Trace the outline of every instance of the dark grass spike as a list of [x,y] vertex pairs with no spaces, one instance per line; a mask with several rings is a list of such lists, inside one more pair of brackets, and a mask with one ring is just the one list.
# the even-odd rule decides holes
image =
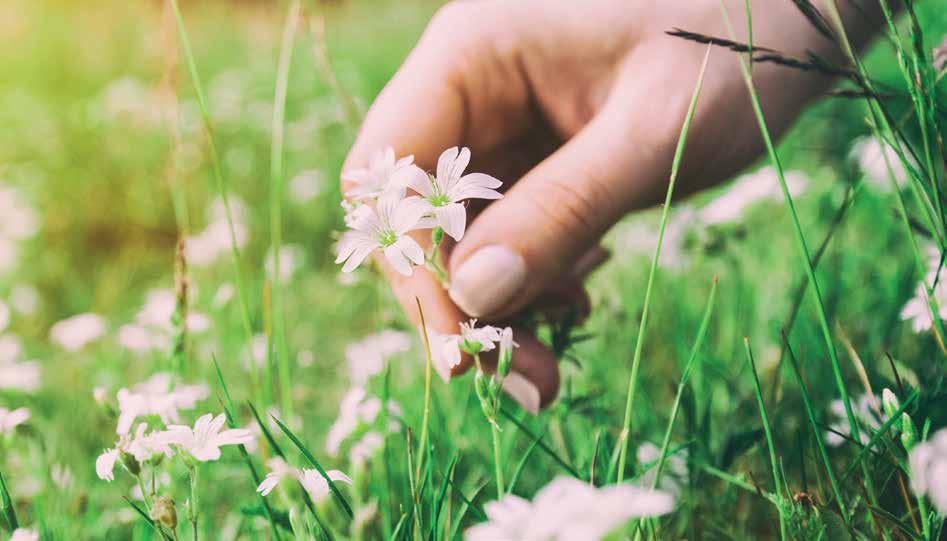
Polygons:
[[330,489],[339,505],[343,509],[350,519],[354,518],[354,514],[351,507],[338,488],[335,483],[328,475],[321,465],[296,435],[282,422],[276,416],[271,416],[280,428],[290,439],[296,446],[308,461],[322,476],[328,484]]
[[703,44],[712,45],[725,48],[735,52],[748,53],[752,51],[778,54],[778,52],[772,49],[755,45],[751,47],[750,45],[726,39],[685,30],[679,28],[664,32],[668,35]]
[[[483,510],[478,507],[473,503],[485,487],[489,485],[489,480],[482,481],[479,487],[474,490],[472,495],[468,498],[463,492],[461,488],[457,486],[453,480],[449,480],[448,482],[454,491],[461,499],[466,507],[476,515],[479,521],[483,521],[487,520],[487,517]],[[460,524],[466,511],[465,509],[458,517],[456,524]]]
[[139,505],[126,496],[123,496],[123,500],[129,505],[153,528],[161,535],[161,537],[167,541],[174,541],[172,537],[165,532],[163,528],[150,517],[146,511],[142,509]]
[[[578,479],[582,478],[575,468],[570,465],[557,455],[549,446],[542,442],[540,437],[539,447],[570,474]],[[521,431],[531,439],[536,439],[537,437],[534,433],[506,409],[501,406],[500,413],[509,420]]]
[[899,392],[899,396],[905,396],[905,388],[894,360],[890,352],[885,351],[885,355],[890,365],[897,387],[898,385]]
[[[232,429],[237,428],[235,419],[233,402],[218,362],[217,363],[216,355],[212,354],[212,360],[224,397],[221,401],[227,421],[228,426]],[[275,514],[266,499],[262,494],[257,493],[258,497],[270,524],[275,541],[282,541],[277,525]],[[240,444],[238,447],[240,453],[249,470],[255,488],[261,484],[262,480],[244,444]]]
[[392,541],[396,540],[400,538],[401,532],[408,518],[408,513],[403,513],[395,528],[393,532],[389,538]]
[[19,525],[15,510],[5,479],[0,471],[0,504],[2,504],[3,513],[9,526],[10,526],[11,531],[18,529]]
[[837,38],[832,30],[828,21],[817,8],[808,0],[792,0],[804,17],[808,20],[815,30],[834,43],[837,43]]
[[870,511],[879,517],[884,519],[898,528],[908,539],[913,540],[921,541],[923,538],[917,534],[917,532],[911,528],[896,516],[883,508],[875,506],[869,506]]
[[267,426],[262,420],[252,402],[248,401],[246,402],[251,411],[267,442],[274,454],[275,454],[281,458],[285,459],[285,454],[281,448],[276,442]]
[[778,53],[770,53],[754,55],[753,59],[757,62],[762,62],[773,63],[782,66],[799,70],[818,73],[832,77],[843,77],[857,83],[859,80],[857,73],[845,68],[838,67],[831,64],[814,55],[810,51],[809,58],[805,60],[788,56]]

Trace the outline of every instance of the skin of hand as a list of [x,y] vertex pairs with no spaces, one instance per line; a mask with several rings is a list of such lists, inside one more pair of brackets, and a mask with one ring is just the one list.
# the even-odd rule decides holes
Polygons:
[[[415,298],[421,303],[427,326],[441,333],[458,333],[458,323],[474,316],[486,322],[505,321],[528,305],[557,299],[587,304],[580,280],[603,259],[599,238],[627,212],[660,203],[666,191],[672,157],[706,47],[665,34],[675,28],[728,38],[719,0],[646,1],[642,0],[469,0],[447,4],[437,12],[406,61],[373,103],[343,169],[363,168],[373,151],[391,145],[399,156],[413,154],[419,167],[432,171],[442,150],[454,146],[469,146],[474,157],[467,171],[485,172],[504,181],[504,198],[470,209],[473,219],[460,243],[445,248],[451,282],[449,291],[422,268],[405,278],[377,259],[400,302],[416,325],[420,321]],[[729,178],[761,154],[764,146],[735,53],[716,48],[711,55],[678,181],[680,193],[692,192]],[[808,50],[828,59],[841,60],[840,51],[811,26],[791,1],[756,0],[752,10],[753,44],[802,58]],[[829,78],[762,63],[753,63],[753,77],[771,132],[782,133],[806,104],[833,82]],[[524,329],[513,330],[519,346],[505,390],[526,409],[534,413],[554,399],[559,385],[558,365],[551,351]],[[849,36],[860,46],[877,24],[874,14],[839,0]],[[748,40],[745,6],[742,0],[725,1],[738,42]],[[472,362],[466,358],[453,374],[464,372]]]

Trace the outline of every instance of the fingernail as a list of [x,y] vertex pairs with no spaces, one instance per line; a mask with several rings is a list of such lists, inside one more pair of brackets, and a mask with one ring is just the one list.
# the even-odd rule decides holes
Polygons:
[[516,372],[511,371],[503,380],[503,390],[518,403],[525,410],[534,415],[539,414],[541,399],[538,388],[523,376]]
[[487,315],[502,308],[522,287],[526,278],[526,266],[522,256],[501,245],[491,245],[479,249],[463,263],[451,278],[450,297],[464,312],[475,317]]

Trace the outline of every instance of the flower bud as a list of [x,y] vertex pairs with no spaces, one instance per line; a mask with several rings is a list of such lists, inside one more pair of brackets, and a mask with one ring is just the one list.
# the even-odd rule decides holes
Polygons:
[[902,428],[901,440],[905,450],[910,451],[917,442],[917,433],[913,421],[907,413],[903,413],[901,419],[902,423],[901,430]]
[[502,378],[509,374],[512,363],[512,349],[519,346],[513,340],[513,332],[510,327],[506,327],[501,331],[499,345],[498,373]]
[[469,340],[465,338],[461,340],[459,346],[462,351],[470,355],[477,355],[483,350],[483,346],[480,342],[473,340]]
[[175,529],[177,525],[177,516],[174,502],[170,497],[162,495],[156,498],[150,513],[150,518],[165,527],[171,530]]
[[482,404],[488,403],[489,399],[489,384],[488,379],[482,371],[478,371],[475,376],[474,382],[475,384],[475,390],[478,397]]
[[900,404],[898,399],[894,393],[887,388],[884,388],[882,394],[882,402],[884,413],[889,419],[895,416],[900,408]]
[[123,451],[120,453],[120,457],[123,464],[130,473],[135,476],[139,475],[141,468],[139,463],[137,459],[132,455]]
[[443,228],[439,227],[435,227],[432,231],[432,244],[436,247],[440,245],[443,239],[444,233]]

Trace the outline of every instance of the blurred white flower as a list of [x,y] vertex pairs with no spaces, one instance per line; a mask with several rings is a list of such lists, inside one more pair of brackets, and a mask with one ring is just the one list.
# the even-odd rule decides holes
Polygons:
[[50,337],[52,341],[69,352],[79,351],[87,345],[99,339],[106,331],[105,319],[101,315],[90,313],[82,313],[55,323],[50,330]]
[[13,531],[10,541],[39,541],[39,533],[35,530],[21,527]]
[[[284,478],[290,478],[300,483],[307,492],[312,500],[318,502],[330,493],[330,488],[328,483],[316,469],[300,469],[292,467],[280,458],[273,458],[267,464],[271,470],[257,488],[257,492],[266,497]],[[351,479],[340,470],[329,470],[325,472],[333,482],[341,482],[352,484]]]
[[407,233],[418,228],[420,220],[427,210],[421,200],[414,196],[402,199],[399,194],[390,192],[378,200],[376,208],[363,205],[355,210],[350,224],[351,230],[344,233],[338,244],[336,263],[344,263],[342,272],[350,272],[360,265],[375,250],[381,250],[390,264],[398,272],[407,276],[412,275],[412,265],[423,265],[426,258],[421,247]]
[[139,423],[134,434],[122,434],[114,447],[105,451],[96,458],[95,466],[97,475],[101,480],[114,481],[114,467],[124,454],[128,455],[140,464],[156,456],[171,456],[172,452],[166,432],[155,431],[146,434],[148,427],[145,423]]
[[[679,206],[671,211],[662,242],[659,265],[663,268],[678,272],[682,271],[687,268],[690,263],[690,256],[687,250],[687,242],[697,223],[697,213],[691,206]],[[622,224],[616,232],[616,249],[622,253],[626,253],[652,257],[658,241],[658,226],[639,219],[633,219]]]
[[[156,488],[170,487],[172,480],[170,475],[165,471],[157,473],[153,478],[154,483]],[[143,501],[144,499],[140,484],[136,484],[131,487],[130,493],[132,498],[138,501]],[[150,482],[153,479],[149,479]]]
[[123,388],[118,391],[117,398],[120,413],[116,428],[116,432],[121,435],[127,433],[135,419],[144,415],[158,415],[164,423],[179,422],[179,410],[186,409],[193,409],[197,403],[207,397],[209,393],[207,386],[203,384],[171,386],[172,376],[166,373],[156,373],[149,379],[132,387],[131,389]]
[[[687,459],[687,453],[685,449],[666,457],[662,474],[658,487],[676,496],[680,494],[682,486],[687,483],[688,476]],[[661,448],[650,442],[645,442],[638,447],[637,458],[641,468],[649,468],[641,474],[637,482],[646,487],[652,486],[656,473],[657,464],[661,456]]]
[[71,469],[66,465],[59,463],[54,463],[50,469],[50,477],[53,482],[59,489],[66,490],[71,488],[75,479]]
[[236,291],[234,285],[230,283],[223,283],[217,290],[213,298],[212,303],[213,308],[219,309],[226,305],[235,295]]
[[384,443],[384,439],[382,435],[375,431],[369,431],[363,435],[359,441],[352,445],[349,451],[349,460],[352,465],[356,467],[360,467],[367,463],[382,447]]
[[[168,351],[172,345],[174,332],[173,319],[177,302],[174,291],[170,289],[152,289],[146,295],[145,301],[142,307],[136,315],[134,322],[121,326],[118,332],[118,341],[120,345],[138,355],[142,355],[152,351]],[[185,320],[185,327],[189,333],[197,334],[207,331],[210,326],[210,321],[205,314],[189,311]]]
[[646,490],[629,484],[615,485],[598,488],[573,478],[558,477],[537,493],[532,502],[514,495],[507,495],[500,500],[487,503],[484,508],[489,521],[474,526],[465,531],[466,541],[490,541],[505,540],[528,541],[597,541],[632,519],[657,516],[670,512],[674,506],[674,497],[667,492]]
[[315,360],[315,356],[311,350],[300,350],[297,355],[297,362],[300,367],[306,368],[310,367],[314,364]]
[[938,315],[940,319],[947,319],[947,267],[940,268],[940,252],[934,245],[927,245],[925,249],[927,256],[927,262],[928,270],[922,282],[916,286],[914,296],[906,302],[900,313],[901,321],[910,321],[913,332],[918,333],[930,330],[933,324],[928,297],[926,284],[937,284],[932,293],[938,307]]
[[289,183],[289,193],[292,200],[298,204],[302,204],[308,202],[321,193],[325,182],[322,172],[317,170],[306,170],[300,172],[291,179]]
[[941,429],[932,435],[929,440],[918,444],[910,451],[909,459],[911,483],[913,491],[920,497],[927,496],[941,515],[947,514],[947,429]]
[[864,175],[864,179],[867,184],[879,192],[888,192],[892,189],[888,167],[889,163],[897,186],[903,187],[907,179],[907,172],[896,151],[892,146],[879,140],[873,136],[865,136],[856,140],[849,154],[850,158],[857,163],[858,167]]
[[460,348],[472,354],[491,351],[495,349],[501,338],[500,333],[500,329],[489,325],[485,325],[481,327],[476,326],[478,320],[472,319],[467,322],[460,323],[461,337]]
[[12,434],[16,427],[26,422],[30,417],[29,409],[22,407],[12,410],[6,408],[0,407],[0,434],[7,435]]
[[18,247],[16,242],[10,239],[0,237],[0,273],[8,272],[12,270],[18,261]]
[[342,180],[355,184],[344,194],[349,198],[356,200],[363,200],[376,198],[392,191],[397,199],[403,199],[405,188],[417,178],[426,178],[426,173],[413,164],[413,156],[396,159],[395,153],[392,147],[387,147],[382,150],[374,152],[370,158],[368,167],[344,172],[342,176]]
[[39,297],[38,293],[34,287],[27,284],[18,284],[12,288],[10,295],[10,303],[14,310],[22,315],[31,315],[36,312],[39,302]]
[[106,117],[112,120],[124,119],[138,124],[157,125],[161,123],[163,114],[160,101],[151,87],[138,79],[131,77],[122,77],[109,83],[103,92],[102,101]]
[[100,479],[108,481],[114,481],[114,467],[120,456],[120,451],[116,448],[112,448],[104,452],[97,457],[95,464],[96,474]]
[[0,223],[0,238],[16,241],[24,240],[34,236],[39,230],[39,221],[36,211],[28,205],[23,197],[15,188],[0,186],[0,215],[3,219]]
[[4,362],[0,358],[0,389],[13,389],[28,392],[36,391],[41,385],[41,369],[39,363],[34,361],[16,362],[12,361]]
[[22,352],[22,346],[18,338],[12,335],[0,335],[0,364],[5,363],[10,363],[18,360]]
[[0,299],[0,332],[3,332],[10,323],[10,318],[11,312],[8,306]]
[[445,382],[449,381],[452,369],[459,365],[461,361],[460,343],[462,339],[460,335],[452,334],[442,334],[428,327],[427,334],[433,368]]
[[[698,210],[698,219],[706,225],[717,225],[739,221],[746,209],[759,202],[766,200],[782,202],[783,196],[776,171],[771,167],[764,167],[756,171],[739,177],[718,197]],[[810,185],[810,180],[805,173],[798,171],[785,171],[784,176],[790,194],[794,197],[802,193]]]
[[933,66],[936,71],[941,72],[947,69],[947,36],[945,36],[941,44],[933,49],[932,54],[933,62]]
[[[379,398],[368,395],[364,388],[354,387],[347,392],[340,403],[340,409],[337,419],[330,428],[326,438],[326,448],[328,453],[333,456],[337,456],[346,439],[363,427],[368,427],[372,426],[382,409],[382,402]],[[401,408],[396,402],[389,400],[387,410],[391,417],[397,417],[401,415]],[[399,428],[398,423],[389,417],[388,430],[395,433]]]
[[225,414],[220,414],[215,417],[211,414],[205,414],[198,419],[193,428],[181,425],[170,425],[163,435],[163,440],[168,443],[179,446],[200,462],[217,460],[221,455],[220,447],[227,445],[235,445],[249,442],[253,437],[252,433],[245,429],[230,429],[222,430],[226,422]]
[[[221,199],[215,199],[209,206],[207,212],[210,216],[208,224],[204,230],[187,238],[185,242],[185,257],[189,265],[198,268],[210,266],[222,256],[227,256],[231,255],[232,245],[230,231],[226,217],[226,210]],[[244,247],[248,240],[248,233],[245,225],[248,214],[245,204],[238,198],[231,195],[228,199],[230,205],[233,222],[234,236],[238,248]]]
[[268,345],[266,334],[259,333],[252,337],[252,343],[245,347],[243,351],[242,356],[244,363],[245,370],[252,370],[254,366],[259,367],[264,367],[267,361]]
[[[859,433],[861,445],[866,445],[870,439],[872,432],[879,429],[887,419],[880,409],[881,402],[876,396],[865,393],[857,397],[852,397],[852,410],[855,418],[859,423]],[[830,430],[825,433],[825,443],[830,446],[835,447],[844,443],[847,437],[851,437],[851,431],[844,405],[841,399],[835,399],[828,406],[834,420],[829,423]]]
[[428,207],[427,211],[434,224],[442,228],[446,234],[458,241],[464,236],[466,224],[466,210],[461,201],[469,199],[482,199],[493,200],[503,197],[497,190],[503,183],[492,176],[481,173],[463,174],[470,161],[470,150],[465,147],[459,150],[455,146],[444,151],[438,158],[436,177],[416,175],[410,187],[419,193]]
[[387,330],[380,333],[368,336],[347,346],[345,353],[349,365],[352,385],[363,386],[370,377],[382,372],[386,360],[394,354],[406,352],[411,349],[411,337],[403,332],[392,330]]
[[[280,276],[280,282],[284,283],[289,281],[296,272],[303,266],[304,260],[304,251],[301,246],[295,245],[283,245],[280,249],[279,254]],[[275,272],[275,263],[272,248],[267,253],[264,264],[266,275],[272,279]]]

